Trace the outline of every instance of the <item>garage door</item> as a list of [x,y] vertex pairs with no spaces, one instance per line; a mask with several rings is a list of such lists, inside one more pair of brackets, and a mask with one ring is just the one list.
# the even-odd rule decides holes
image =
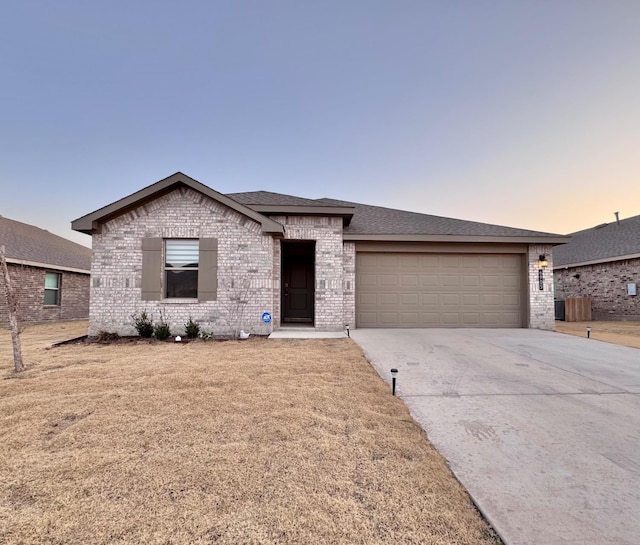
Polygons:
[[408,327],[523,327],[524,303],[524,257],[520,254],[483,254],[369,253],[357,253],[356,270],[356,326],[361,327],[399,328]]

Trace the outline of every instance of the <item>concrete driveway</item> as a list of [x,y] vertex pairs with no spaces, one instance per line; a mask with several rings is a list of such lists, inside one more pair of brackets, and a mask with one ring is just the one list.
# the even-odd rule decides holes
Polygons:
[[353,339],[361,346],[380,375],[390,383],[389,368],[398,367],[398,392],[410,411],[500,535],[510,545],[600,544],[633,545],[640,543],[640,350],[552,332],[533,330],[449,330],[439,329],[385,330],[361,329],[350,332]]

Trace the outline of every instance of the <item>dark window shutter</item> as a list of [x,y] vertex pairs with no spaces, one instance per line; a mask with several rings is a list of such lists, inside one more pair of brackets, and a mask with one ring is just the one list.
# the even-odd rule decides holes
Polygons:
[[143,260],[142,267],[142,300],[160,300],[162,297],[162,248],[163,242],[162,238],[144,238],[142,241]]
[[198,299],[202,301],[211,301],[217,299],[217,281],[218,259],[218,240],[215,238],[201,238],[199,241],[199,260],[198,283]]

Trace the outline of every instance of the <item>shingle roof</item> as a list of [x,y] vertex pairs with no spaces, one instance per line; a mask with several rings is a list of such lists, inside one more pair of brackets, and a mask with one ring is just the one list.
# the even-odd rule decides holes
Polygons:
[[91,259],[91,249],[34,226],[0,216],[0,246],[4,244],[7,259],[37,263],[51,266],[53,268],[60,267],[90,271]]
[[256,191],[254,192],[248,192],[227,194],[225,195],[244,205],[263,205],[286,206],[324,206],[315,199],[310,199],[289,195],[265,191]]
[[355,211],[350,223],[344,230],[344,235],[436,235],[502,237],[556,237],[560,235],[529,230],[430,215],[327,198],[309,199],[271,192],[259,191],[254,192],[227,194],[227,196],[245,205],[299,206],[321,206],[354,207]]
[[555,247],[553,251],[554,267],[597,261],[614,260],[623,256],[636,255],[640,254],[640,215],[624,219],[619,222],[607,223],[571,234],[571,242]]
[[554,234],[477,222],[437,216],[375,206],[348,202],[325,198],[317,200],[328,205],[355,206],[355,213],[350,225],[344,230],[345,234],[422,234],[439,235],[517,237],[558,236]]

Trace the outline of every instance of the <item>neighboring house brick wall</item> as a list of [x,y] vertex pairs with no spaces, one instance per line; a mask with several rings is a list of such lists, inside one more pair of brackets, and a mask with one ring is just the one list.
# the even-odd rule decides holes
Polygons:
[[[640,319],[640,309],[639,296],[627,295],[627,283],[637,283],[640,289],[640,258],[554,270],[556,294],[556,299],[565,301],[567,297],[591,297],[592,318],[597,320],[608,319]],[[579,274],[579,278],[574,277]]]
[[315,317],[314,324],[316,329],[322,331],[339,331],[344,328],[343,289],[343,245],[342,234],[343,226],[342,219],[338,217],[308,216],[278,216],[271,218],[285,226],[285,238],[293,240],[307,240],[316,242],[315,271]]
[[[272,237],[262,235],[259,224],[192,189],[182,188],[173,191],[104,224],[100,233],[93,235],[92,280],[89,335],[95,335],[102,330],[127,335],[137,334],[130,316],[145,310],[157,321],[162,313],[173,334],[184,334],[184,325],[191,317],[205,330],[220,334],[231,334],[236,328],[257,334],[269,334],[273,324],[264,324],[261,319],[263,311],[273,312],[273,266],[274,246]],[[143,301],[141,292],[142,270],[142,239],[150,237],[173,238],[193,238],[212,237],[218,239],[218,288],[216,301],[198,301],[179,299]],[[240,308],[232,299],[238,296],[246,297],[247,304],[242,306],[242,320],[234,320],[232,315]],[[248,282],[248,291],[241,285]]]
[[[551,330],[555,330],[553,279],[552,246],[548,245],[530,245],[528,251],[528,273],[529,295],[529,327],[538,329]],[[538,261],[541,254],[546,255],[548,262],[548,266],[543,269],[543,290],[540,290],[539,279],[539,270]]]
[[[84,274],[8,263],[8,268],[15,294],[18,300],[18,320],[22,322],[40,322],[64,320],[86,319],[89,314],[89,274]],[[60,304],[53,306],[44,306],[45,276],[46,272],[54,272],[61,275],[60,292]],[[5,325],[8,320],[8,310],[5,295],[4,281],[0,274],[0,324]]]

